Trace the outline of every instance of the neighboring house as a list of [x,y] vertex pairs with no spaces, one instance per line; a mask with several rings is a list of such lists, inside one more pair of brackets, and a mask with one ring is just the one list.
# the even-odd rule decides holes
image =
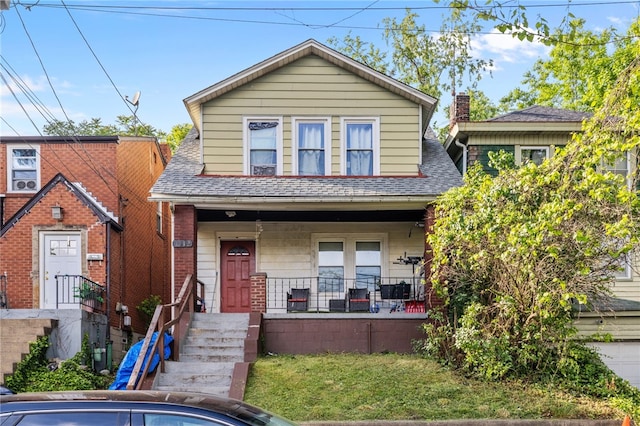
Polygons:
[[0,312],[2,319],[29,317],[44,318],[51,315],[58,323],[58,346],[54,355],[63,358],[74,355],[80,348],[80,341],[85,332],[90,334],[90,344],[102,349],[116,360],[122,357],[134,334],[146,333],[145,319],[136,311],[136,306],[151,294],[159,295],[165,302],[169,300],[170,254],[168,206],[147,201],[149,190],[166,166],[169,151],[158,144],[155,138],[106,136],[44,137],[0,137],[0,272],[7,305]]
[[[327,350],[355,350],[372,351],[390,349],[375,342],[383,324],[371,323],[377,318],[413,319],[409,326],[398,323],[386,334],[404,335],[403,350],[411,350],[410,338],[421,337],[417,327],[426,317],[424,305],[435,301],[421,283],[421,264],[425,257],[425,231],[430,225],[431,204],[442,192],[461,183],[461,176],[428,127],[436,106],[436,99],[353,60],[311,39],[230,77],[191,96],[184,101],[195,126],[151,190],[150,201],[169,202],[173,213],[173,278],[175,295],[189,273],[205,284],[205,302],[208,312],[259,312],[265,314],[265,340],[268,351],[309,352]],[[357,337],[345,336],[342,343],[334,344],[337,334],[326,338],[328,321],[308,327],[284,320],[301,320],[293,311],[303,311],[305,321],[343,319],[368,318],[350,328],[369,339],[366,349],[355,348]],[[383,297],[382,287],[405,282],[408,290]],[[349,300],[349,289],[367,289],[356,300]]]
[[[540,106],[535,106],[496,117],[490,120],[474,122],[469,122],[469,96],[462,94],[456,97],[453,107],[451,128],[444,147],[462,174],[473,164],[480,163],[485,171],[495,174],[495,170],[488,165],[488,152],[503,150],[514,155],[516,164],[531,161],[538,163],[553,155],[555,147],[566,145],[573,133],[582,131],[582,121],[590,117],[587,113]],[[607,305],[601,307],[604,317],[594,312],[581,312],[576,324],[583,335],[598,333],[611,333],[616,342],[598,345],[608,365],[621,376],[628,379],[636,386],[640,386],[640,275],[640,262],[637,252],[619,274],[613,287],[613,298]],[[619,161],[613,168],[617,172],[626,175],[635,164],[630,155],[627,161]]]

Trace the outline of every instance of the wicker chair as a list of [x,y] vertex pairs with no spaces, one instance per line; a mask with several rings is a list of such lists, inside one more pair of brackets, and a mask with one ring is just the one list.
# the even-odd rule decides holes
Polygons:
[[348,290],[347,298],[348,308],[349,312],[369,312],[370,308],[370,294],[367,288],[362,289],[357,288]]
[[308,311],[309,289],[307,288],[292,288],[287,295],[287,312],[296,311]]

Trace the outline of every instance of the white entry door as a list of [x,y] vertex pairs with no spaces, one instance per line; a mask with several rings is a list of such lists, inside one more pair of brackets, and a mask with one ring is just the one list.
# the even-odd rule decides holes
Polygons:
[[43,252],[43,261],[41,273],[41,305],[42,309],[79,308],[78,301],[74,297],[74,290],[68,280],[64,284],[61,279],[56,286],[56,275],[81,275],[82,271],[81,256],[81,237],[79,233],[44,233],[42,242]]

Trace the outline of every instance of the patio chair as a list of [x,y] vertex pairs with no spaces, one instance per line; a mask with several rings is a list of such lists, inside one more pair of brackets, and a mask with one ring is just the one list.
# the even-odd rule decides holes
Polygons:
[[349,312],[369,312],[370,308],[370,294],[367,288],[356,288],[354,289],[348,289],[347,299],[348,307]]
[[309,290],[308,288],[293,288],[287,294],[287,311],[308,311]]

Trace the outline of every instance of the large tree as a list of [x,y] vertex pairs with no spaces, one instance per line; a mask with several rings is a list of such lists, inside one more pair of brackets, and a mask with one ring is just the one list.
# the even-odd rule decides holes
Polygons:
[[[596,368],[589,351],[577,341],[573,320],[574,308],[580,304],[606,308],[611,285],[622,264],[629,261],[640,242],[640,200],[638,192],[638,153],[640,141],[640,44],[633,46],[634,58],[619,75],[591,120],[585,123],[583,131],[552,157],[538,166],[532,163],[516,168],[505,153],[495,154],[493,159],[500,172],[494,179],[473,167],[465,177],[465,185],[447,192],[438,202],[433,233],[428,239],[433,250],[432,285],[446,301],[451,317],[444,327],[427,326],[430,341],[425,348],[473,374],[495,379],[510,377],[562,381],[607,392],[606,380],[615,380]],[[633,166],[626,177],[611,171],[607,166],[628,157]],[[635,404],[640,403],[639,393],[635,393]]]
[[[555,44],[551,50],[548,58],[537,60],[531,70],[525,73],[520,87],[513,90],[500,101],[503,109],[523,108],[534,104],[558,107],[583,111],[593,111],[602,106],[604,95],[615,83],[618,76],[633,60],[635,40],[640,33],[639,18],[629,28],[625,36],[619,37],[612,28],[596,33],[584,29],[585,21],[581,19],[575,19],[571,21],[574,36],[571,41]],[[560,37],[561,29],[553,33]]]
[[166,133],[147,124],[138,121],[135,116],[129,116],[121,115],[117,117],[116,124],[112,125],[103,125],[101,118],[93,118],[89,120],[84,120],[76,124],[73,120],[65,121],[55,120],[43,127],[43,132],[48,135],[63,136],[89,136],[108,135],[131,136],[148,136],[155,137],[163,141],[166,137]]

